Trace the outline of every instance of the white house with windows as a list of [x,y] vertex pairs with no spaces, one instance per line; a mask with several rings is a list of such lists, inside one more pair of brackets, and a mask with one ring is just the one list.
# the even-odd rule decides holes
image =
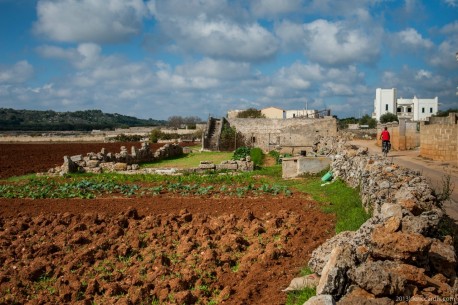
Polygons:
[[431,99],[420,99],[415,96],[411,99],[399,98],[396,97],[397,93],[395,88],[388,89],[376,88],[376,96],[374,102],[374,110],[372,117],[379,121],[382,115],[389,112],[395,114],[400,118],[408,119],[414,121],[423,121],[430,117],[438,112],[438,97]]

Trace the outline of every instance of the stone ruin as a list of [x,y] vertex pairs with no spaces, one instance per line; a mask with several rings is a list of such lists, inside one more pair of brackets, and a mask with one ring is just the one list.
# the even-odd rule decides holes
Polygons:
[[63,165],[49,170],[48,174],[61,174],[83,172],[90,172],[95,173],[119,171],[134,170],[139,169],[139,163],[158,161],[167,158],[179,156],[183,154],[183,148],[177,144],[165,144],[153,153],[150,149],[148,143],[143,142],[140,150],[133,146],[131,148],[131,153],[129,153],[125,146],[121,146],[120,153],[115,153],[107,152],[103,147],[99,153],[89,152],[86,156],[80,155],[70,156],[64,156],[64,161]]
[[114,172],[122,172],[134,174],[166,174],[171,175],[185,173],[204,173],[204,172],[225,170],[230,171],[254,171],[254,163],[249,157],[238,160],[229,160],[221,162],[221,164],[214,164],[209,161],[201,161],[199,167],[178,170],[176,169],[168,169],[146,168],[140,169],[139,163],[159,161],[167,158],[181,156],[185,151],[189,153],[189,149],[184,149],[177,144],[166,144],[153,153],[150,149],[148,143],[142,143],[142,147],[138,149],[132,146],[130,155],[125,146],[121,146],[120,153],[114,153],[106,152],[104,148],[98,153],[89,152],[85,155],[65,156],[63,165],[48,170],[48,175],[63,175],[69,173],[82,173],[87,172],[91,173]]
[[333,153],[331,167],[334,176],[343,180],[352,187],[359,187],[364,208],[373,215],[356,231],[348,231],[342,232],[325,242],[313,252],[308,265],[320,278],[316,281],[317,295],[304,304],[340,304],[409,304],[414,300],[419,304],[456,304],[458,300],[457,258],[452,237],[439,232],[439,226],[444,213],[434,191],[420,173],[409,169],[402,168],[379,156],[369,156],[366,148],[347,145],[342,141],[323,137],[319,149]]

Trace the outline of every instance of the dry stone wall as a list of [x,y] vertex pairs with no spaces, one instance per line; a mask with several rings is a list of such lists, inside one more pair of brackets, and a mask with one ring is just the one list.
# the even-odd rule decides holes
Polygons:
[[158,161],[167,158],[179,156],[184,153],[184,149],[180,146],[176,144],[166,144],[153,153],[150,149],[148,143],[142,143],[142,147],[138,149],[132,146],[130,155],[125,146],[121,146],[120,153],[112,153],[106,152],[104,148],[98,153],[89,152],[86,155],[64,156],[64,164],[55,168],[51,168],[48,172],[49,175],[63,175],[67,173],[89,172],[93,173],[112,172],[122,172],[132,174],[154,174],[177,175],[184,173],[204,173],[210,171],[254,171],[254,163],[249,157],[238,160],[227,160],[217,164],[207,161],[201,161],[198,167],[178,170],[174,168],[161,169],[153,168],[144,168],[140,169],[139,163]]
[[144,142],[139,150],[133,146],[131,148],[131,152],[129,153],[125,146],[121,146],[120,153],[115,153],[107,152],[104,148],[98,153],[91,152],[86,154],[86,156],[80,155],[70,156],[64,156],[64,162],[62,166],[50,169],[47,173],[54,174],[61,174],[81,172],[91,172],[95,173],[106,172],[131,170],[135,170],[139,168],[138,164],[141,163],[156,161],[167,158],[179,156],[183,154],[183,148],[177,144],[166,144],[154,152],[151,151],[148,143]]
[[444,304],[458,302],[457,258],[452,237],[441,234],[437,228],[444,214],[433,190],[419,173],[408,169],[401,168],[382,157],[367,155],[367,149],[352,146],[330,138],[323,138],[317,146],[324,150],[334,151],[331,169],[334,175],[354,187],[359,187],[365,209],[372,213],[372,217],[355,232],[342,232],[326,242],[314,251],[309,262],[309,267],[321,276],[316,293],[340,304],[393,304],[397,303],[410,304],[408,300],[416,300],[423,304]]

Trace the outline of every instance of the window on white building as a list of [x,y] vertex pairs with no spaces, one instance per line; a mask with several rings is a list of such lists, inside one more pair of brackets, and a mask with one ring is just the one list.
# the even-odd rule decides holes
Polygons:
[[407,110],[408,113],[411,113],[412,109],[411,107],[408,107]]
[[433,108],[430,108],[430,113],[433,113]]
[[401,107],[398,107],[397,110],[398,113],[401,112]]
[[385,110],[388,111],[388,104],[386,104]]
[[425,113],[425,109],[426,108],[422,107],[422,113]]

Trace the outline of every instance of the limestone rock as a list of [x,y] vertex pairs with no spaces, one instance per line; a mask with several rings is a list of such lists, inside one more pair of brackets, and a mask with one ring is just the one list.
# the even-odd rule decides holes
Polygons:
[[388,259],[401,260],[405,262],[414,262],[417,264],[422,264],[427,260],[428,252],[432,241],[422,235],[416,233],[394,232],[390,232],[384,227],[377,227],[372,234],[372,244],[373,246],[371,256],[377,259]]
[[[407,286],[407,280],[403,272],[403,267],[408,266],[416,268],[412,266],[404,264],[400,264],[390,261],[369,261],[364,264],[350,271],[349,275],[353,282],[363,289],[377,297],[381,296],[400,295],[410,296],[412,293]],[[418,272],[424,271],[423,269],[419,269]]]
[[308,263],[308,266],[316,273],[320,275],[324,267],[328,261],[332,250],[338,246],[342,246],[349,243],[352,239],[355,233],[351,231],[344,231],[335,236],[328,240],[312,252],[311,258]]
[[454,278],[456,276],[455,269],[457,265],[457,260],[455,252],[453,246],[442,242],[436,239],[432,241],[431,247],[429,251],[429,257],[431,264],[437,272],[441,273],[446,276],[450,278]]
[[395,302],[387,297],[379,298],[376,299],[374,295],[359,287],[355,285],[349,287],[346,295],[341,299],[339,300],[338,305],[394,305]]
[[283,291],[285,292],[290,291],[294,291],[301,290],[305,288],[316,288],[319,282],[319,277],[315,274],[311,274],[306,276],[295,278],[291,281],[288,287],[282,290]]
[[355,266],[355,255],[350,245],[344,245],[342,246],[338,246],[333,249],[327,263],[323,269],[319,283],[317,287],[317,294],[329,294],[340,297],[345,291],[348,285],[348,280],[347,271]]
[[100,162],[97,160],[90,160],[86,162],[86,167],[90,168],[94,168],[98,167],[98,166]]
[[78,172],[78,166],[74,161],[73,163],[72,159],[67,156],[64,156],[64,162],[61,168],[61,174],[73,173]]
[[438,225],[444,213],[439,209],[436,208],[429,211],[424,212],[418,216],[407,216],[402,219],[402,231],[405,232],[418,233],[427,236],[434,236],[437,230]]
[[127,163],[126,163],[119,162],[114,164],[114,170],[117,171],[123,171],[127,170]]
[[334,305],[336,304],[334,300],[332,295],[318,295],[311,298],[302,305]]

